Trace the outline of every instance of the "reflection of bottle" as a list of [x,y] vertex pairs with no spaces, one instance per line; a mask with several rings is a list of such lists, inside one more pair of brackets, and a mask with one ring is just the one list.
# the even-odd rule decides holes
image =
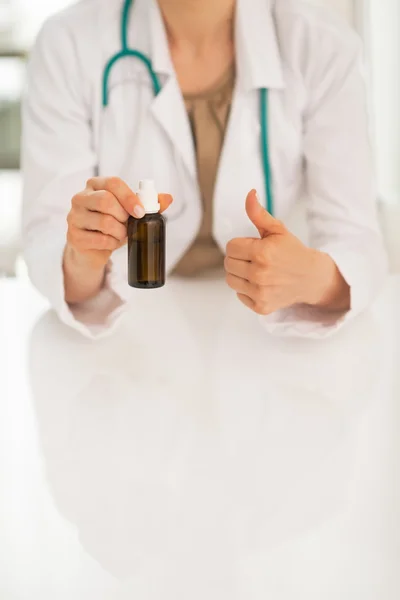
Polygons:
[[139,182],[139,197],[147,214],[141,219],[130,217],[128,223],[128,280],[130,287],[150,289],[162,287],[165,283],[165,219],[159,212],[160,208],[158,197],[153,181],[146,180]]

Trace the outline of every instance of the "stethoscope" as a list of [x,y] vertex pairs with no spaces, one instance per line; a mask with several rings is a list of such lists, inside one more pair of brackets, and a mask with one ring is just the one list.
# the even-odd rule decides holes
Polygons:
[[[102,90],[102,97],[103,107],[108,106],[108,84],[111,71],[114,65],[121,59],[128,57],[132,57],[137,59],[143,63],[146,67],[153,86],[154,95],[157,96],[161,90],[161,86],[159,78],[153,69],[151,60],[141,52],[128,47],[128,36],[129,14],[133,4],[134,0],[124,0],[121,16],[121,50],[109,59],[105,67],[103,75]],[[265,184],[266,203],[268,211],[273,215],[273,200],[271,174],[271,169],[269,155],[269,148],[268,113],[269,103],[268,88],[259,89],[260,100],[261,152]]]

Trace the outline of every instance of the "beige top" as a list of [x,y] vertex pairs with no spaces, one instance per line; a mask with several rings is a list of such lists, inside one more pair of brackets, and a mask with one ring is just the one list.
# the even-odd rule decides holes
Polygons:
[[233,66],[211,90],[194,96],[185,95],[185,102],[191,124],[196,153],[198,179],[203,205],[203,216],[199,232],[192,245],[181,259],[175,268],[174,273],[187,277],[196,275],[205,271],[222,267],[224,256],[212,236],[213,214],[213,196],[220,158],[231,107],[235,78],[235,70]]

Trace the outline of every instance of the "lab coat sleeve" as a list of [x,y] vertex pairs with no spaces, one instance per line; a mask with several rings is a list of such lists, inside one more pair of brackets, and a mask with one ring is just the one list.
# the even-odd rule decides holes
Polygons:
[[64,287],[62,263],[67,231],[66,218],[70,208],[72,196],[84,188],[87,180],[95,174],[97,162],[87,100],[89,94],[87,77],[82,77],[81,70],[85,67],[79,59],[72,35],[57,17],[47,22],[39,35],[29,63],[27,85],[23,102],[23,141],[22,160],[24,181],[23,224],[24,254],[30,278],[37,289],[45,296],[64,322],[88,336],[97,336],[111,330],[124,305],[124,300],[113,290],[112,262],[107,270],[104,287],[97,297],[79,306],[69,306],[64,299]]
[[[306,79],[309,97],[304,123],[304,148],[307,212],[310,230],[311,245],[332,257],[350,288],[351,300],[351,310],[344,314],[330,314],[326,311],[303,305],[297,305],[263,318],[265,327],[272,333],[320,338],[327,336],[338,330],[346,322],[369,306],[380,289],[387,273],[387,259],[378,222],[371,144],[369,137],[366,94],[364,78],[361,45],[357,37],[351,35],[344,41],[333,43],[329,35],[318,40],[318,47],[314,48],[314,65],[307,70]],[[315,56],[325,57],[316,62]]]

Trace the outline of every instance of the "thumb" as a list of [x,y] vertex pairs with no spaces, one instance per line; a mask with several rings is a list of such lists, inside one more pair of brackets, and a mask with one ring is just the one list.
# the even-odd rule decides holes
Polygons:
[[258,230],[261,237],[263,238],[273,234],[283,234],[286,230],[285,226],[281,222],[277,220],[260,204],[256,190],[253,189],[248,195],[246,201],[246,211],[249,218]]

